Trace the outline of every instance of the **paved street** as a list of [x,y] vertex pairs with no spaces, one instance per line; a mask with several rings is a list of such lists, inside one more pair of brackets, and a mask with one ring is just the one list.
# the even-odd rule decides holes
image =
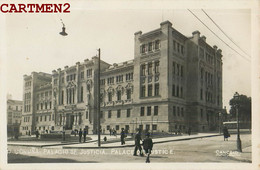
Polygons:
[[[160,162],[215,162],[230,163],[239,162],[248,163],[252,161],[251,152],[251,134],[241,134],[243,153],[236,152],[236,136],[234,133],[229,139],[229,141],[223,141],[223,136],[217,136],[187,140],[174,141],[163,143],[158,143],[154,144],[153,152],[151,156],[151,163]],[[93,149],[88,149],[77,147],[66,148],[67,145],[63,146],[59,145],[40,148],[41,147],[12,146],[8,145],[8,150],[9,151],[8,158],[8,163],[52,163],[56,162],[77,163],[85,162],[86,163],[100,163],[104,162],[109,163],[126,162],[141,163],[145,162],[145,157],[133,156],[134,147],[125,147]],[[71,146],[78,146],[84,144],[76,144]]]

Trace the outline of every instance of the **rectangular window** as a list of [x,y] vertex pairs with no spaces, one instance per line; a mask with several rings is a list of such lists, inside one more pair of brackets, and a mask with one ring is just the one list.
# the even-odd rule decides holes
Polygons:
[[184,108],[181,108],[181,116],[184,117]]
[[38,116],[36,116],[36,122],[38,122]]
[[51,121],[51,115],[49,115],[49,121]]
[[175,89],[175,85],[173,83],[172,88],[172,96],[176,96]]
[[147,116],[150,116],[151,114],[151,106],[147,107]]
[[176,51],[176,42],[177,41],[173,40],[173,50]]
[[127,113],[126,117],[130,117],[131,111],[131,109],[127,109]]
[[177,43],[177,50],[179,54],[180,52],[180,45],[181,44]]
[[148,123],[146,126],[146,130],[150,130],[150,125]]
[[155,96],[159,96],[159,84],[157,84],[159,83],[155,84]]
[[176,106],[173,106],[173,116],[176,116]]
[[80,95],[80,102],[83,102],[83,94],[84,90],[83,92],[83,86],[81,86]]
[[157,125],[152,125],[152,130],[157,130]]
[[201,79],[202,81],[203,79],[203,75],[204,69],[202,67],[200,71]]
[[152,85],[150,83],[148,86],[148,96],[152,96]]
[[160,40],[156,40],[155,43],[155,50],[158,50],[160,47]]
[[139,125],[139,128],[142,132],[143,128],[143,125]]
[[119,130],[119,125],[116,125],[116,130]]
[[184,54],[184,47],[185,46],[181,45],[181,54]]
[[203,118],[203,109],[200,109],[201,117],[202,120]]
[[145,73],[146,67],[144,63],[142,66],[141,64],[141,76],[145,76]]
[[109,102],[112,101],[112,93],[110,92],[108,92],[108,100]]
[[40,121],[42,121],[42,116],[40,116]]
[[146,49],[145,44],[142,44],[141,47],[141,53],[145,53],[146,51]]
[[180,87],[180,97],[183,98],[183,87]]
[[84,79],[84,72],[83,70],[80,74],[80,78],[83,79]]
[[108,112],[108,118],[111,118],[112,115],[112,111],[110,109]]
[[117,110],[117,118],[120,118],[121,114],[121,110]]
[[180,66],[181,65],[177,64],[177,74],[179,77],[180,73]]
[[177,74],[176,73],[176,64],[177,63],[173,62],[173,75]]
[[105,79],[101,79],[100,81],[100,85],[105,85]]
[[184,69],[183,71],[183,66],[181,66],[181,73],[180,71],[181,77],[183,77],[183,73]]
[[131,89],[127,89],[126,91],[127,95],[127,99],[131,99]]
[[61,83],[64,83],[64,77],[61,78]]
[[180,116],[180,109],[181,108],[177,107],[177,116]]
[[203,100],[203,89],[200,89],[200,99]]
[[177,86],[176,91],[176,96],[179,97],[179,86]]
[[141,97],[145,97],[145,91],[146,89],[144,84],[141,88]]
[[117,100],[120,101],[121,99],[121,91],[117,91]]
[[103,118],[103,111],[100,111],[100,118]]
[[152,63],[148,63],[148,75],[151,75],[152,73]]
[[110,125],[107,125],[107,128],[105,129],[110,130]]
[[49,102],[49,107],[51,110],[52,106],[52,102]]
[[146,108],[142,107],[141,108],[140,116],[144,116],[145,109]]
[[158,106],[154,106],[154,115],[158,115]]
[[159,73],[159,61],[156,61],[155,64],[155,73]]
[[47,116],[45,115],[44,121],[47,121]]
[[88,69],[87,72],[87,77],[91,77],[92,75],[92,69]]
[[152,51],[152,42],[149,42],[148,46],[148,50],[149,52]]
[[86,119],[88,119],[89,115],[87,110],[86,113]]

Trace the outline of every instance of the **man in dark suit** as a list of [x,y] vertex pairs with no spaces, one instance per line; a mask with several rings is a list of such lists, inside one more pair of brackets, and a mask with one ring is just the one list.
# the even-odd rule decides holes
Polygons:
[[141,137],[141,129],[138,129],[138,131],[135,136],[135,143],[134,156],[137,156],[137,152],[138,148],[140,152],[140,156],[143,156],[141,145],[140,141],[142,140]]
[[79,136],[79,141],[81,144],[82,133],[82,129],[80,127]]
[[84,139],[84,144],[86,142],[86,138],[87,132],[85,127],[84,129],[83,135]]

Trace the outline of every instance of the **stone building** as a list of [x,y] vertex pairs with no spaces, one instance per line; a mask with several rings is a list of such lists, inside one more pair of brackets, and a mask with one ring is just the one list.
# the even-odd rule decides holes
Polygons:
[[[135,45],[134,52],[134,59],[127,62],[111,64],[101,61],[100,93],[101,95],[100,100],[101,112],[100,110],[102,132],[108,133],[109,128],[119,131],[124,128],[130,132],[134,132],[136,128],[140,128],[149,130],[153,132],[173,132],[180,131],[185,132],[189,127],[194,131],[203,131],[216,130],[218,123],[218,116],[222,109],[222,57],[221,50],[214,46],[212,47],[206,43],[206,36],[200,36],[200,32],[194,31],[190,37],[185,36],[172,27],[172,24],[168,21],[160,23],[160,28],[146,33],[138,32],[134,34]],[[87,128],[88,133],[97,133],[97,112],[98,58],[93,56],[91,60],[87,59],[83,62],[70,67],[66,66],[62,69],[53,70],[52,74],[40,73],[33,72],[32,75],[24,77],[24,84],[32,83],[28,86],[25,85],[24,92],[24,107],[23,116],[28,117],[26,122],[22,122],[22,126],[28,126],[29,129],[48,130],[58,131],[63,129],[70,130]]]
[[16,134],[14,133],[19,133],[19,130],[22,119],[22,109],[23,101],[15,100],[8,99],[7,102],[7,135],[9,136],[13,136]]

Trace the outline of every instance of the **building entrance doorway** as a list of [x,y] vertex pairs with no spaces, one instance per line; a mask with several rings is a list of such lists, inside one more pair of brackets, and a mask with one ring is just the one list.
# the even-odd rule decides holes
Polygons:
[[74,115],[67,114],[66,117],[66,129],[71,130],[73,126],[74,122]]

